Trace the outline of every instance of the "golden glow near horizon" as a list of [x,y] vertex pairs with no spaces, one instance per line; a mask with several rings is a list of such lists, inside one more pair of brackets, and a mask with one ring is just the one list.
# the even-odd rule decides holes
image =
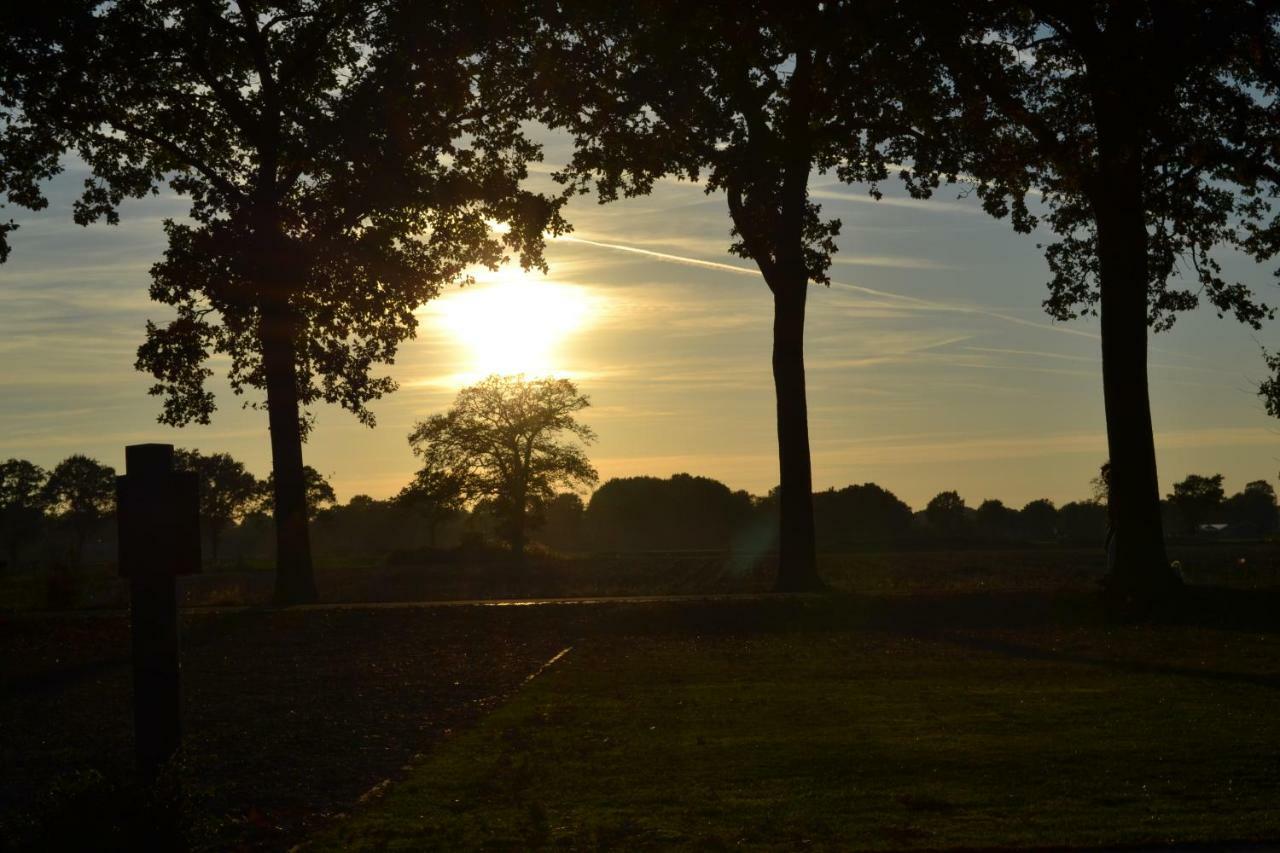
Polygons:
[[597,312],[596,300],[584,287],[547,280],[538,273],[526,273],[517,266],[507,265],[492,273],[478,273],[476,284],[448,294],[430,304],[426,312],[465,350],[466,358],[463,374],[468,381],[493,373],[506,374],[522,373],[529,376],[566,375],[573,372],[565,360],[564,345],[568,339],[589,327]]

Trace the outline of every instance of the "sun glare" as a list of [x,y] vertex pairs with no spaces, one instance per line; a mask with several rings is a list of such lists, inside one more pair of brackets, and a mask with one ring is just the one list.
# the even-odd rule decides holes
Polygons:
[[570,372],[564,362],[563,343],[588,325],[594,312],[594,300],[583,287],[544,280],[537,274],[527,274],[517,267],[505,267],[494,273],[480,275],[476,284],[436,300],[431,307],[439,323],[467,351],[468,361],[465,372],[470,379],[494,373],[506,374],[521,373],[532,376],[562,375]]

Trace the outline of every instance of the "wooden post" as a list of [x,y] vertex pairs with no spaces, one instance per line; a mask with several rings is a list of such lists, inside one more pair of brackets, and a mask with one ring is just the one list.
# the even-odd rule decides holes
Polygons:
[[173,471],[173,445],[147,444],[126,447],[126,475],[117,478],[117,511],[120,573],[131,582],[131,635],[134,694],[135,750],[139,775],[145,783],[153,783],[164,765],[179,750],[181,739],[180,670],[176,575],[199,571],[198,486],[194,474]]

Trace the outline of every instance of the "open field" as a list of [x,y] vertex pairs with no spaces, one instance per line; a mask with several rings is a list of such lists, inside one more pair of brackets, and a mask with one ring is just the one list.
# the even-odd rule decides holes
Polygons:
[[[1273,590],[1189,590],[1185,601],[1149,626],[1108,626],[1082,567],[1075,583],[1031,590],[1026,566],[1061,581],[1067,562],[1045,568],[1044,551],[1007,556],[1000,571],[974,552],[946,555],[902,554],[896,576],[887,557],[854,556],[871,591],[812,597],[489,606],[374,606],[187,610],[183,619],[187,752],[182,772],[202,822],[194,837],[203,847],[281,849],[318,832],[317,845],[419,848],[640,847],[924,848],[963,845],[1091,845],[1163,841],[1280,840],[1280,814],[1272,796],[1280,781],[1280,594]],[[0,809],[4,841],[14,842],[59,779],[91,767],[113,778],[128,774],[130,741],[127,621],[119,612],[0,616]],[[393,781],[384,800],[357,806],[359,796],[387,778]],[[567,646],[573,650],[522,689],[525,679]]]
[[1280,675],[1275,636],[1191,629],[1097,630],[1056,628],[617,638],[586,646],[474,729],[445,744],[382,801],[322,836],[315,850],[524,849],[870,849],[1105,845],[1280,839]]
[[[485,555],[471,560],[460,554],[447,562],[319,563],[317,582],[323,602],[344,602],[509,599],[646,595],[694,595],[765,592],[771,588],[776,565],[773,556],[711,552],[665,552],[629,554],[531,555],[523,566]],[[1001,550],[971,548],[857,552],[819,555],[821,576],[837,591],[865,594],[914,594],[922,592],[990,590],[1093,590],[1106,569],[1100,548],[1043,547]],[[1181,562],[1187,582],[1237,588],[1280,587],[1280,544],[1254,541],[1211,541],[1203,543],[1175,543],[1170,546],[1170,557]],[[211,607],[263,604],[270,600],[274,576],[267,570],[250,571],[214,571],[179,579],[185,605]],[[127,608],[127,587],[108,566],[93,566],[76,575],[62,594],[68,599],[63,606],[94,609]],[[35,574],[0,577],[0,610],[44,609],[49,606],[49,578]]]

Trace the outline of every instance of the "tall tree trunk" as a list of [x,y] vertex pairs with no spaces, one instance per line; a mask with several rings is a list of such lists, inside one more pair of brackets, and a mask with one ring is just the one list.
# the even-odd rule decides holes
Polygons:
[[1114,528],[1114,559],[1105,582],[1110,595],[1128,610],[1142,610],[1166,595],[1178,584],[1165,550],[1148,383],[1148,242],[1142,188],[1141,131],[1129,117],[1132,109],[1118,97],[1101,104],[1096,111],[1098,120],[1100,178],[1092,194],[1098,241],[1102,366],[1109,455],[1111,465],[1109,497]]
[[272,454],[274,488],[273,503],[276,538],[276,560],[277,566],[274,601],[279,604],[295,604],[315,601],[317,597],[310,550],[297,383],[296,352],[297,321],[286,306],[274,305],[263,309],[260,330],[266,386]]
[[816,590],[822,587],[816,568],[810,449],[808,431],[803,342],[807,288],[807,278],[801,273],[774,286],[774,325],[772,367],[775,385],[780,476],[780,499],[779,564],[775,590],[788,592]]

